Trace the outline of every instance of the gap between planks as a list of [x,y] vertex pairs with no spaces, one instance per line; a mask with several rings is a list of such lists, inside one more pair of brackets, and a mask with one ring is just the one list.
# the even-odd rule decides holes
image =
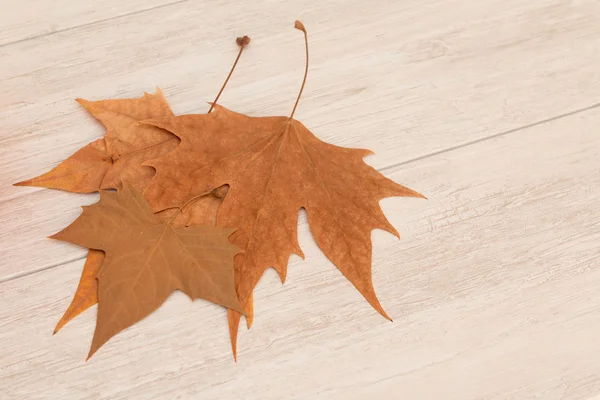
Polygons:
[[85,27],[103,23],[118,19],[127,17],[138,14],[172,6],[190,1],[188,0],[178,0],[173,2],[159,5],[118,15],[81,24],[63,28],[50,32],[31,36],[1,44],[0,47],[1,48],[45,37]]
[[600,107],[600,102],[592,105],[545,119],[541,120],[515,128],[504,131],[481,138],[470,141],[438,151],[431,152],[421,156],[416,157],[377,169],[381,172],[400,166],[408,164],[434,156],[449,152],[493,139],[504,136],[541,125],[559,120],[563,118],[573,116],[577,114],[593,110]]
[[[595,104],[569,112],[565,113],[516,128],[504,131],[481,138],[470,141],[451,147],[438,151],[433,152],[394,164],[378,168],[377,170],[382,173],[393,168],[419,161],[442,154],[474,145],[493,139],[500,137],[505,136],[562,119],[568,117],[594,110],[600,107],[600,102]],[[42,267],[38,269],[14,274],[0,279],[0,284],[22,278],[58,267],[87,258],[87,254],[81,257],[77,257],[58,263]],[[39,191],[48,189],[41,188]],[[32,194],[23,194],[23,196]]]

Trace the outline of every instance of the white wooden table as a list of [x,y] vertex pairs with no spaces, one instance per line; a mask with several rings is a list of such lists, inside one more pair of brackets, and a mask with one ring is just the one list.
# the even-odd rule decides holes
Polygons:
[[[0,13],[0,399],[444,399],[591,399],[600,394],[600,3],[596,0],[394,0],[328,1],[57,0],[1,0]],[[395,198],[382,201],[383,209],[403,239],[375,230],[373,264],[375,288],[393,324],[379,316],[316,247],[302,213],[298,236],[307,259],[291,258],[287,282],[282,287],[273,269],[266,272],[255,292],[256,319],[252,330],[241,329],[237,364],[232,360],[224,310],[175,293],[160,310],[111,340],[85,364],[97,310],[91,308],[52,337],[52,330],[74,294],[87,250],[45,238],[76,219],[82,205],[94,203],[98,197],[10,185],[46,171],[80,147],[104,134],[104,129],[73,100],[79,96],[90,100],[139,96],[160,86],[176,113],[206,112],[236,54],[235,37],[246,34],[253,39],[219,103],[250,115],[288,115],[303,75],[303,36],[292,28],[297,18],[308,28],[311,51],[309,80],[296,117],[322,139],[338,145],[373,149],[368,162],[391,178],[428,196],[429,201]]]

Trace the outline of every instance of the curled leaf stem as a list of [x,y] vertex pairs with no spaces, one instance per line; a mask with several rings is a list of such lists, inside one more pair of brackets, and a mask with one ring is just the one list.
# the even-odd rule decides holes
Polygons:
[[210,191],[206,192],[193,197],[185,202],[182,206],[178,207],[177,209],[170,218],[166,223],[168,226],[177,215],[178,213],[183,212],[184,208],[190,204],[191,203],[198,200],[199,199],[212,193],[214,191]]
[[303,92],[307,78],[309,62],[309,54],[308,43],[307,32],[302,22],[296,20],[294,27],[297,29],[302,31],[304,35],[306,53],[305,62],[305,69],[304,76],[300,90],[292,111],[289,118],[290,120],[293,118]]
[[250,37],[246,36],[236,38],[236,42],[240,48],[237,56],[228,75],[216,97],[209,108],[208,113],[212,111],[214,107],[226,86],[232,74],[235,69],[244,49],[250,42]]

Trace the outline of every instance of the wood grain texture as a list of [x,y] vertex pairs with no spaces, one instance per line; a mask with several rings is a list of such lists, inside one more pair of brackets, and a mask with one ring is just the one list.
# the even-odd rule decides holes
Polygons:
[[342,146],[369,148],[377,154],[369,161],[375,168],[382,168],[597,104],[600,100],[600,55],[598,47],[600,4],[594,0],[565,3],[554,1],[489,0],[475,4],[466,0],[424,2],[421,7],[406,1],[359,2],[351,9],[342,0],[317,4],[303,0],[295,3],[261,2],[187,2],[124,17],[116,25],[110,20],[0,48],[2,96],[0,102],[2,174],[0,178],[0,219],[13,221],[13,227],[27,234],[3,236],[7,250],[0,255],[0,281],[85,256],[79,249],[60,248],[45,238],[75,219],[81,203],[95,201],[31,188],[10,187],[11,183],[39,175],[103,133],[102,128],[73,99],[79,96],[92,100],[120,97],[136,97],[160,85],[176,113],[204,112],[220,86],[236,52],[234,37],[248,33],[254,38],[220,103],[251,115],[289,114],[303,71],[302,35],[291,27],[295,18],[302,18],[307,25],[311,42],[311,68],[304,97],[296,116],[321,139]]
[[[5,0],[0,17],[0,309],[0,399],[44,398],[361,399],[597,399],[600,395],[600,263],[600,175],[598,127],[600,123],[600,3],[594,0],[424,0],[326,1],[172,1],[86,2],[37,0],[32,12],[30,3]],[[137,96],[161,86],[176,113],[205,112],[236,54],[235,37],[246,34],[253,39],[220,102],[229,108],[252,115],[284,115],[290,112],[302,76],[303,37],[291,27],[295,18],[305,22],[311,43],[311,67],[304,97],[296,115],[317,137],[338,145],[372,149],[377,154],[365,160],[391,178],[426,195],[430,200],[384,199],[383,209],[403,239],[375,230],[373,264],[375,289],[393,324],[378,316],[318,250],[302,214],[298,236],[307,260],[292,259],[284,288],[270,269],[259,284],[255,297],[256,319],[252,330],[240,332],[238,365],[231,359],[224,309],[175,294],[152,316],[109,341],[88,364],[83,362],[93,333],[95,309],[89,310],[51,336],[76,287],[86,250],[46,239],[79,216],[79,206],[96,202],[98,197],[9,185],[46,171],[85,144],[101,136],[104,130],[73,101],[77,96],[91,100]]]
[[116,0],[90,0],[83,2],[75,2],[71,0],[29,0],[26,4],[20,0],[3,0],[1,5],[2,11],[0,15],[0,47],[34,38],[42,37],[86,25],[112,20],[114,24],[119,24],[118,19],[138,12],[155,9],[182,2],[181,0],[131,0],[124,2]]
[[252,330],[241,332],[239,362],[234,364],[228,349],[224,311],[208,303],[191,303],[183,296],[172,296],[164,308],[112,340],[84,366],[83,359],[92,330],[94,311],[86,312],[53,338],[50,334],[76,285],[82,262],[78,261],[2,284],[0,351],[6,366],[0,372],[0,380],[10,398],[41,398],[48,393],[71,398],[163,398],[176,393],[184,398],[244,399],[348,399],[383,398],[448,399],[586,399],[600,391],[600,343],[597,338],[600,321],[600,248],[600,173],[596,128],[600,122],[600,111],[590,111],[388,170],[393,179],[403,179],[430,196],[427,203],[414,199],[385,199],[383,208],[404,235],[401,241],[382,231],[374,231],[374,281],[382,302],[394,320],[393,324],[379,317],[320,253],[302,223],[299,236],[307,260],[292,259],[287,282],[282,289],[272,269],[262,280],[255,295],[256,319]]

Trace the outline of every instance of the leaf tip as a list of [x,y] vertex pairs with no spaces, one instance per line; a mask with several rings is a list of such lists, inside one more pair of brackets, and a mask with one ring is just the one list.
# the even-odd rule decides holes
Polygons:
[[427,197],[420,193],[407,187],[400,185],[396,185],[395,194],[392,194],[392,196],[406,197],[421,198],[427,200]]
[[57,324],[54,329],[52,335],[52,336],[56,335],[64,326],[66,322],[65,323],[64,318],[62,318]]
[[305,33],[306,33],[306,30],[304,25],[301,21],[297,20],[296,19],[294,26],[294,28],[300,30]]
[[401,239],[401,236],[397,229],[390,224],[384,229],[399,239]]
[[282,285],[284,284],[287,276],[287,270],[286,265],[282,266],[277,266],[273,267],[277,273],[280,279]]
[[293,253],[297,255],[304,260],[305,260],[305,255],[301,248],[300,248],[298,244],[297,246],[294,250]]
[[47,238],[49,239],[60,240],[58,237],[58,236],[60,233],[61,232],[56,232],[58,233],[55,233],[51,235],[46,237]]
[[86,362],[93,356],[100,346],[94,346],[94,344],[93,343],[91,348],[86,358],[85,362]]
[[411,190],[411,192],[409,196],[417,198],[421,198],[427,200],[429,199],[424,195],[418,192],[414,191]]
[[383,317],[391,322],[393,322],[392,318],[382,309],[380,313]]
[[76,98],[75,101],[79,103],[82,106],[87,109],[91,106],[91,102],[82,98]]

